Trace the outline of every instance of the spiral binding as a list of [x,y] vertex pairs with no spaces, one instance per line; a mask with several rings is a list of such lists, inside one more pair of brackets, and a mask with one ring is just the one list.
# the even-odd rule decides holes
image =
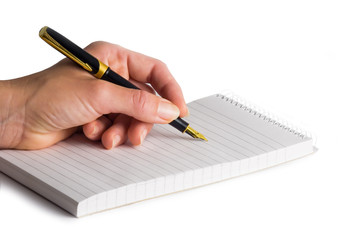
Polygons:
[[225,92],[221,94],[216,94],[216,97],[218,97],[244,110],[255,116],[281,128],[284,130],[289,132],[293,134],[302,139],[307,138],[305,137],[312,138],[312,134],[309,132],[290,123],[286,120],[282,119],[271,113],[253,104],[230,92]]

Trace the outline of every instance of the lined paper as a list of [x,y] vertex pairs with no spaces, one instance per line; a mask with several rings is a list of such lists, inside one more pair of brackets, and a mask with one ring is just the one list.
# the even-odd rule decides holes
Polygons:
[[[191,115],[187,120],[194,129],[198,129],[207,138],[209,142],[199,141],[181,133],[167,125],[156,125],[145,140],[143,145],[136,147],[126,144],[111,150],[105,150],[100,143],[87,140],[83,135],[77,134],[68,139],[49,148],[35,151],[0,150],[0,169],[6,173],[6,169],[16,168],[27,173],[27,179],[33,178],[45,184],[54,191],[56,195],[46,197],[53,201],[59,195],[70,198],[73,202],[85,204],[75,210],[66,209],[77,216],[94,212],[140,200],[213,182],[271,166],[312,152],[312,140],[308,137],[301,138],[294,134],[259,118],[252,114],[224,100],[221,96],[215,95],[188,104]],[[36,184],[35,191],[43,191],[45,185],[41,187]]]

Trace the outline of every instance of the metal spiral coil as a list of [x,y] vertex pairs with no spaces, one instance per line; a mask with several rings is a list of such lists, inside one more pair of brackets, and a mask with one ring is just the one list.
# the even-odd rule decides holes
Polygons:
[[245,100],[242,99],[236,95],[229,93],[229,95],[227,94],[217,94],[216,97],[218,97],[225,101],[230,103],[243,110],[248,112],[253,115],[273,125],[277,126],[281,128],[285,131],[289,132],[303,139],[307,137],[311,137],[310,133],[302,129],[300,129],[287,121],[280,118],[256,106],[249,103]]

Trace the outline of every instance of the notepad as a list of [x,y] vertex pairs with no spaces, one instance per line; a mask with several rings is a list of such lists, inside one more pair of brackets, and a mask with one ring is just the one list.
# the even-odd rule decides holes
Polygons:
[[187,119],[193,128],[199,130],[207,138],[208,142],[197,140],[179,132],[168,125],[155,125],[141,146],[136,147],[126,144],[110,150],[105,150],[99,142],[92,142],[80,134],[76,134],[66,140],[46,149],[30,151],[10,150],[0,150],[0,170],[7,175],[48,199],[77,217],[86,215],[147,199],[216,182],[259,170],[308,155],[314,151],[312,138],[306,134],[251,107],[233,98],[218,94],[194,101],[188,105],[191,114]]

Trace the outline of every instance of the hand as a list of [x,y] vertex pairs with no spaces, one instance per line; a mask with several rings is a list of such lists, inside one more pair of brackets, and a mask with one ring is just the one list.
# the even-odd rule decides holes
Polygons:
[[[141,144],[147,133],[151,130],[153,123],[167,124],[178,117],[186,115],[188,111],[180,87],[170,73],[165,64],[160,61],[106,42],[96,42],[86,47],[86,51],[98,58],[116,72],[133,83],[142,90],[127,89],[105,81],[97,79],[76,65],[68,59],[63,60],[50,68],[38,73],[18,79],[6,81],[0,81],[0,148],[38,149],[50,146],[70,136],[81,126],[86,137],[92,140],[100,140],[107,149],[120,145],[129,139],[133,145]],[[150,84],[163,98],[153,95],[154,91],[146,82]]]

